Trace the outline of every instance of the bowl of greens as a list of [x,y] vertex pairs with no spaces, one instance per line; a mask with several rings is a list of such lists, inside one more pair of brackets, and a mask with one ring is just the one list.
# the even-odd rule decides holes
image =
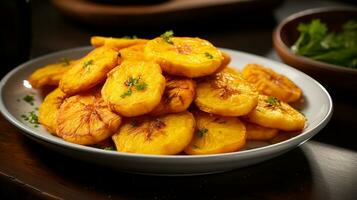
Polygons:
[[277,26],[273,33],[273,44],[277,53],[283,61],[289,65],[299,69],[314,77],[328,88],[341,89],[349,89],[354,88],[357,84],[357,8],[343,7],[323,8],[311,9],[296,13],[288,17]]

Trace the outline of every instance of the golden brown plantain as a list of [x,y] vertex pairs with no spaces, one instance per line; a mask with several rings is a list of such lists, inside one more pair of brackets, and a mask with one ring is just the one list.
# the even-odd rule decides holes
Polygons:
[[29,80],[29,81],[33,88],[37,89],[42,87],[46,85],[58,86],[59,83],[64,73],[68,71],[71,67],[71,66],[75,61],[64,60],[64,61],[60,63],[50,64],[38,69],[30,75]]
[[265,127],[274,128],[287,131],[296,131],[304,129],[306,118],[300,113],[286,103],[281,101],[274,97],[270,96],[263,95],[259,95],[258,106],[254,109],[246,116],[249,121]]
[[56,122],[57,122],[56,134],[65,140],[73,143],[85,145],[93,145],[106,139],[117,131],[121,122],[121,117],[111,111],[102,99],[98,88],[89,92],[80,94],[67,98],[60,107]]
[[131,47],[124,48],[119,51],[120,56],[122,60],[145,60],[144,50],[145,46],[145,44],[136,44],[138,45],[129,46]]
[[104,46],[108,46],[116,49],[117,50],[118,50],[135,45],[139,44],[143,44],[147,43],[148,40],[144,39],[134,38],[133,39],[129,38],[118,38],[108,37],[96,36],[92,36],[90,41],[92,45],[92,46],[97,47]]
[[117,52],[111,48],[103,46],[104,47],[97,48],[93,50],[88,54],[72,65],[71,69],[66,72],[63,76],[59,84],[60,89],[64,92],[71,95],[75,94],[82,91],[85,91],[95,86],[105,80],[108,72],[117,65],[118,56],[118,52]]
[[113,111],[127,117],[139,116],[150,112],[158,105],[165,88],[165,78],[161,73],[161,69],[159,65],[153,62],[127,60],[108,74],[108,77],[102,89],[103,98],[108,104]]
[[245,125],[246,129],[247,140],[257,140],[266,141],[270,140],[276,136],[277,136],[278,132],[279,132],[278,129],[264,127],[247,121],[243,121],[244,125]]
[[231,62],[231,58],[229,54],[222,51],[221,51],[223,58],[222,62],[220,66],[215,72],[216,73],[217,73],[228,67],[229,63]]
[[180,113],[163,115],[159,117],[155,117],[145,116],[133,118],[129,118],[125,121],[116,134],[112,136],[114,142],[118,151],[123,152],[135,153],[150,154],[173,155],[182,152],[184,148],[188,145],[192,138],[195,127],[195,121],[193,115],[186,111]]
[[150,114],[154,115],[158,115],[172,113],[176,113],[185,111],[189,107],[193,100],[195,95],[195,83],[191,78],[178,77],[166,75],[165,77],[166,81],[166,85],[165,90],[160,102]]
[[164,71],[172,75],[186,76],[191,78],[209,75],[213,73],[221,66],[223,58],[221,51],[220,51],[210,43],[207,41],[199,38],[179,37],[159,37],[149,41],[146,45],[145,50],[145,55],[147,59],[153,60],[159,64]]
[[292,102],[296,101],[300,98],[302,93],[301,89],[297,86],[289,79],[285,76],[277,73],[271,69],[262,66],[257,64],[249,64],[244,67],[242,74],[244,78],[250,83],[254,85],[261,93],[269,96],[273,96],[285,102]]
[[56,134],[56,120],[59,109],[61,105],[65,99],[68,95],[60,90],[61,89],[57,88],[47,95],[44,100],[39,109],[39,114],[38,119],[40,124],[41,124],[52,134]]
[[258,92],[248,83],[243,79],[239,73],[236,73],[229,68],[227,68],[220,72],[202,80],[197,83],[195,104],[197,105],[200,110],[210,113],[225,116],[240,116],[248,114],[257,104],[258,100]]
[[197,112],[194,114],[196,121],[196,132],[190,144],[184,149],[187,154],[211,154],[231,152],[236,151],[240,149],[245,145],[246,141],[246,130],[244,125],[238,118],[234,117],[224,117],[216,115],[206,113],[202,112]]

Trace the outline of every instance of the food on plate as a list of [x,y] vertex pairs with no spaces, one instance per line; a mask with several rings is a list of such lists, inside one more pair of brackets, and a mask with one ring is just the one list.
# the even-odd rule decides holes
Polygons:
[[102,89],[102,94],[105,101],[113,111],[123,116],[132,117],[149,113],[159,104],[165,89],[165,79],[161,72],[161,69],[159,65],[153,62],[128,60],[129,61],[123,61],[120,66],[116,68],[108,74],[108,77]]
[[164,93],[161,98],[160,102],[151,113],[153,115],[158,115],[170,113],[175,113],[182,112],[188,109],[194,98],[195,94],[195,83],[192,79],[183,77],[177,77],[168,75],[165,77],[166,81],[166,85]]
[[105,46],[109,46],[109,47],[117,49],[117,50],[139,44],[144,44],[149,40],[144,39],[140,39],[134,36],[135,37],[127,37],[117,38],[109,37],[93,36],[90,41],[92,46],[96,47]]
[[160,37],[148,41],[145,47],[145,55],[147,59],[153,60],[161,66],[162,70],[169,74],[183,76],[193,78],[212,74],[214,72],[220,67],[223,59],[222,53],[208,41],[199,38],[183,37],[174,37],[171,32],[166,32]]
[[231,62],[231,58],[229,54],[223,51],[221,51],[223,59],[221,64],[219,68],[214,72],[217,73],[228,67],[229,63]]
[[196,131],[194,135],[193,139],[189,145],[185,149],[186,154],[192,154],[196,155],[201,154],[213,154],[231,152],[236,151],[240,149],[245,145],[246,141],[246,129],[244,125],[238,118],[234,117],[224,117],[206,113],[200,112],[196,112],[194,116],[196,120]]
[[73,64],[69,70],[65,73],[60,81],[59,86],[62,91],[70,95],[72,95],[82,91],[85,91],[97,85],[106,79],[107,74],[110,70],[116,66],[118,57],[118,52],[111,48],[104,46],[95,49],[85,56]]
[[285,76],[277,73],[272,70],[261,65],[255,64],[249,64],[245,66],[242,72],[243,77],[250,83],[256,87],[258,91],[265,95],[277,97],[279,99],[285,102],[292,102],[296,101],[300,98],[302,93],[301,89],[297,86],[289,79]]
[[117,151],[124,152],[148,154],[170,155],[182,152],[192,139],[195,128],[195,120],[193,116],[190,112],[185,111],[180,113],[163,115],[158,117],[145,116],[127,119],[120,128],[118,132],[112,136],[114,142],[116,146]]
[[357,68],[357,20],[350,20],[343,24],[341,28],[342,30],[338,32],[329,31],[327,25],[318,19],[314,19],[309,23],[300,23],[297,29],[300,33],[299,37],[295,43],[291,48],[296,54],[308,57],[312,59],[337,65],[352,68]]
[[99,89],[95,89],[88,92],[75,95],[68,98],[61,104],[56,121],[57,125],[56,130],[57,135],[61,137],[65,140],[73,143],[85,145],[91,145],[102,141],[113,135],[118,129],[121,122],[121,117],[111,111],[101,97]]
[[274,97],[270,96],[263,95],[259,95],[258,105],[246,116],[248,121],[252,122],[265,127],[274,128],[286,131],[297,131],[302,130],[305,126],[306,118],[299,112],[293,108],[288,104]]
[[59,82],[61,79],[64,73],[68,71],[71,67],[71,65],[76,61],[72,61],[67,59],[63,59],[61,62],[47,65],[38,69],[34,72],[32,73],[28,79],[33,88],[40,88],[46,85],[58,86]]
[[136,44],[138,45],[129,46],[131,47],[124,48],[119,51],[120,58],[123,60],[145,60],[144,50],[145,46],[145,44]]
[[[39,122],[51,133],[69,142],[109,150],[131,153],[170,155],[180,154],[195,155],[223,153],[242,150],[246,143],[255,140],[274,142],[286,138],[292,137],[291,131],[300,131],[305,127],[306,121],[305,117],[287,103],[292,102],[297,105],[302,94],[301,89],[285,76],[277,73],[267,67],[255,64],[247,64],[242,72],[230,66],[231,57],[228,53],[222,52],[206,40],[187,37],[173,37],[173,32],[168,32],[151,40],[135,38],[114,38],[92,37],[91,42],[95,48],[83,57],[75,61],[70,61],[63,67],[61,63],[46,66],[32,73],[29,79],[34,88],[41,88],[46,85],[59,85],[56,89],[47,95],[39,109]],[[34,110],[27,115],[20,116],[29,123],[38,123]],[[28,94],[22,99],[30,106],[34,106],[34,98]]]
[[265,127],[252,123],[245,121],[243,121],[244,124],[246,128],[246,132],[247,140],[252,140],[267,141],[272,139],[278,135],[279,130],[274,128],[269,128]]
[[68,95],[60,90],[61,89],[57,88],[47,95],[44,99],[44,100],[39,109],[39,114],[38,118],[39,122],[40,123],[52,134],[56,134],[56,129],[57,125],[56,120],[59,109],[64,100],[66,99]]
[[199,109],[208,113],[216,114],[224,116],[242,116],[247,114],[257,105],[258,101],[258,92],[247,81],[242,78],[240,74],[234,73],[229,69],[226,69],[209,77],[207,77],[197,82],[195,103]]

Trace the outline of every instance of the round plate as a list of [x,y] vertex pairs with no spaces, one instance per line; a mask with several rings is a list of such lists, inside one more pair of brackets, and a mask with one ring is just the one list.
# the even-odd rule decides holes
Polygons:
[[[256,63],[264,65],[271,68],[280,73],[285,75],[295,82],[302,90],[304,95],[304,106],[301,112],[308,118],[308,123],[303,132],[287,140],[275,144],[259,143],[250,143],[247,148],[238,152],[220,154],[191,156],[185,155],[178,155],[168,156],[125,153],[104,150],[70,143],[63,140],[50,134],[41,126],[35,127],[24,120],[21,116],[33,110],[40,105],[43,99],[39,92],[33,89],[26,79],[34,70],[47,64],[53,63],[65,58],[73,59],[81,57],[91,50],[91,47],[81,47],[50,54],[27,62],[19,66],[6,75],[1,81],[0,90],[0,109],[2,113],[10,122],[23,131],[24,134],[32,139],[61,153],[80,159],[89,161],[108,166],[124,171],[138,173],[168,175],[187,175],[212,173],[226,171],[250,165],[264,161],[277,156],[302,144],[321,130],[328,122],[332,114],[332,101],[330,95],[318,82],[301,72],[284,64],[273,61],[257,56],[237,51],[226,49],[221,49],[230,54],[232,59],[231,65],[238,69],[242,69],[246,63]],[[31,105],[21,99],[28,94],[34,95],[35,100],[34,105]]]

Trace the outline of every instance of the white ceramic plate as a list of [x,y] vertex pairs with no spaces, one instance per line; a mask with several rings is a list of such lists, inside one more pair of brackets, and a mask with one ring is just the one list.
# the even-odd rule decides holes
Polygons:
[[[264,143],[250,144],[250,147],[255,146],[256,148],[243,150],[238,152],[220,154],[196,156],[179,155],[171,156],[144,155],[142,154],[122,153],[73,144],[51,135],[41,126],[37,128],[22,119],[21,115],[33,110],[41,104],[42,98],[38,91],[32,89],[26,80],[29,75],[36,69],[47,64],[56,62],[64,58],[74,59],[82,56],[92,48],[88,47],[81,47],[51,54],[29,61],[19,66],[6,75],[1,81],[0,90],[0,108],[3,115],[14,125],[24,132],[24,134],[34,140],[59,152],[76,158],[89,161],[108,166],[124,171],[150,174],[183,175],[202,174],[219,172],[247,166],[264,161],[277,156],[302,144],[321,130],[328,122],[332,114],[332,101],[327,91],[317,82],[308,76],[301,72],[284,64],[266,59],[261,57],[232,50],[222,49],[231,55],[232,59],[231,65],[241,69],[246,63],[255,63],[262,64],[273,69],[278,72],[285,75],[295,82],[302,89],[306,103],[301,111],[308,118],[308,125],[302,133],[294,137],[279,143],[269,145]],[[21,99],[27,94],[32,94],[35,98],[34,107],[22,100],[18,101],[16,99]]]

